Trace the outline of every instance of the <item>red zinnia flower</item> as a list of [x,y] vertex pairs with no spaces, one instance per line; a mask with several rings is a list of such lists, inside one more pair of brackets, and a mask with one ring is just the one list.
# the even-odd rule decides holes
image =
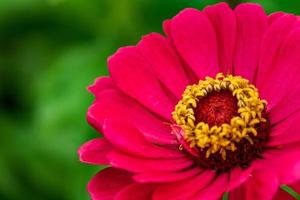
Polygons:
[[87,163],[110,166],[97,174],[88,185],[88,190],[93,200],[126,199],[183,200],[200,200],[219,199],[224,192],[229,192],[229,199],[238,200],[242,199],[251,200],[286,199],[291,197],[279,189],[281,184],[289,185],[299,192],[300,186],[300,106],[299,100],[300,88],[299,78],[300,66],[300,22],[297,16],[280,12],[267,15],[258,4],[242,4],[232,11],[226,3],[206,7],[203,11],[189,8],[182,11],[172,19],[164,22],[166,37],[156,33],[148,34],[135,46],[120,48],[108,61],[110,77],[99,77],[89,89],[97,98],[88,111],[87,117],[90,124],[105,136],[84,144],[79,150],[80,160]]

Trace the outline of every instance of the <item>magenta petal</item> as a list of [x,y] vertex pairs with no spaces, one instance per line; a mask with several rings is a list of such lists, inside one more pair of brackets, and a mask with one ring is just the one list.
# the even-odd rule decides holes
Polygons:
[[139,130],[142,135],[148,140],[153,143],[162,144],[166,144],[170,145],[173,144],[178,145],[174,135],[171,134],[171,129],[169,125],[165,122],[146,110],[146,109],[137,102],[123,95],[119,92],[115,90],[108,90],[100,93],[99,92],[97,100],[89,109],[87,115],[88,122],[93,126],[100,132],[102,132],[102,127],[105,119],[113,118],[120,120],[126,119],[128,123],[129,123]]
[[[273,23],[267,31],[262,43],[261,52],[260,66],[258,69],[256,83],[257,86],[260,91],[262,98],[266,98],[270,104],[271,102],[271,106],[274,106],[278,100],[275,102],[273,101],[277,98],[269,95],[269,91],[273,88],[273,82],[269,82],[272,86],[272,87],[266,87],[263,85],[269,85],[265,83],[269,78],[269,76],[273,73],[276,59],[278,59],[278,53],[284,41],[294,25],[296,21],[296,16],[289,14],[287,14],[282,16]],[[281,70],[280,68],[277,70]]]
[[177,149],[173,150],[156,145],[146,141],[142,134],[136,129],[126,122],[126,120],[120,121],[112,119],[105,120],[103,127],[103,133],[106,139],[108,139],[112,145],[121,150],[130,154],[143,157],[156,158],[180,158],[186,156]]
[[163,30],[166,35],[167,35],[169,40],[171,39],[171,21],[172,20],[168,19],[164,21],[163,24]]
[[279,189],[276,194],[272,200],[295,200],[295,198],[285,191],[280,188]]
[[129,185],[133,182],[131,178],[131,175],[125,171],[113,168],[108,168],[101,171],[94,177],[92,179],[89,183],[87,187],[88,191],[90,194],[92,200],[110,200],[114,199],[115,196],[117,192],[118,192],[125,187]]
[[[291,195],[285,191],[280,188],[279,188],[275,196],[272,200],[295,200],[295,198]],[[287,185],[291,188],[296,192],[299,194],[300,194],[300,181],[295,183],[294,183],[290,185]]]
[[266,171],[255,171],[254,173],[253,171],[251,178],[248,179],[248,181],[234,191],[230,192],[229,197],[230,200],[259,200],[257,199],[266,200],[271,200],[275,194],[280,185],[278,179],[274,173]]
[[158,186],[153,195],[153,199],[156,200],[177,199],[190,199],[190,197],[194,195],[198,192],[207,187],[216,175],[213,171],[209,170],[205,170],[197,175],[188,179],[167,184],[164,184],[160,186]]
[[148,61],[152,64],[153,69],[157,75],[157,76],[166,87],[175,94],[178,99],[181,99],[182,94],[189,82],[186,76],[182,66],[178,57],[176,53],[172,47],[170,41],[169,41],[158,33],[154,33],[144,36],[142,40],[138,43],[137,47]]
[[293,190],[299,194],[300,194],[300,179],[299,181],[294,183],[290,185],[289,185]]
[[97,78],[94,82],[93,85],[89,86],[88,89],[92,94],[97,97],[99,93],[106,89],[110,89],[114,88],[114,84],[110,77],[101,77]]
[[201,79],[207,76],[214,76],[218,71],[218,60],[217,49],[216,36],[212,25],[206,16],[201,12],[195,9],[185,9],[172,19],[171,24],[171,30],[172,38],[177,49],[180,54],[186,62],[192,69],[197,75]]
[[228,178],[227,174],[222,174],[218,176],[217,175],[216,179],[205,188],[195,195],[194,196],[194,197],[190,199],[194,200],[216,200],[220,198],[221,198],[223,193],[228,191]]
[[199,173],[200,173],[201,169],[199,167],[195,167],[190,169],[183,171],[185,170],[174,172],[168,172],[152,171],[140,173],[133,176],[134,180],[141,183],[147,183],[151,182],[155,183],[160,182],[158,183],[165,182],[171,182],[178,181],[186,179],[193,177]]
[[109,69],[110,74],[115,84],[125,93],[134,98],[147,107],[167,119],[171,120],[171,114],[173,110],[177,100],[172,99],[170,94],[163,89],[160,83],[155,74],[152,70],[152,66],[150,64],[141,54],[135,47],[126,47],[118,50],[114,55],[110,57],[108,61]]
[[274,123],[280,123],[280,121],[284,121],[285,119],[289,117],[293,114],[297,112],[299,112],[300,106],[299,95],[300,97],[300,84],[298,84],[293,91],[288,94],[278,103],[270,110],[270,114],[271,122]]
[[284,14],[286,15],[281,15],[281,17],[274,22],[268,29],[262,42],[261,56],[260,63],[261,68],[258,68],[258,72],[257,83],[263,82],[265,78],[264,76],[266,76],[273,70],[272,61],[273,63],[276,58],[277,54],[278,49],[279,50],[280,46],[285,38],[291,30],[296,20],[296,16],[295,16],[291,14]]
[[264,34],[267,27],[267,17],[262,7],[257,4],[251,4],[245,3],[247,4],[240,4],[235,10],[237,21],[237,36],[235,56],[234,63],[234,71],[235,75],[240,75],[247,79],[251,82],[253,82],[256,71],[258,64],[260,52],[261,42]]
[[276,172],[281,184],[291,184],[295,182],[300,180],[300,161],[299,157],[300,153],[299,143],[296,143],[298,144],[285,146],[280,149],[280,151],[265,156],[268,161],[268,165],[272,167],[272,171]]
[[283,100],[286,96],[288,94],[296,88],[299,81],[297,76],[294,75],[299,74],[300,70],[299,66],[300,41],[300,29],[296,29],[291,31],[285,39],[281,45],[279,50],[276,55],[276,59],[273,63],[272,66],[268,66],[268,73],[264,73],[260,74],[261,80],[257,82],[258,89],[259,89],[262,96],[269,102],[268,109],[272,109],[276,104]]
[[286,144],[291,143],[298,141],[300,141],[300,128],[298,125],[300,121],[300,112],[296,112],[296,113],[286,119],[278,124],[272,129],[271,134],[271,138],[269,144],[268,142],[268,146],[278,146]]
[[274,22],[286,13],[282,12],[273,12],[275,13],[271,13],[268,17],[268,24],[269,26],[273,24],[273,22]]
[[153,184],[143,184],[136,183],[132,184],[123,189],[116,195],[115,200],[152,200],[152,193],[155,187]]
[[184,138],[184,132],[182,128],[176,125],[172,125],[172,134],[174,134],[179,142],[182,146],[187,152],[188,153],[192,155],[197,157],[199,154],[197,153],[199,153],[197,149],[193,148],[191,148],[189,144]]
[[84,144],[79,148],[78,152],[80,161],[85,163],[92,164],[101,165],[105,165],[109,164],[109,160],[108,162],[106,155],[111,151],[113,147],[111,145],[106,139],[102,138],[96,138],[98,139],[94,139]]
[[234,50],[235,46],[236,32],[236,21],[235,14],[227,4],[222,2],[215,5],[209,6],[204,9],[204,12],[208,17],[211,22],[216,33],[217,38],[218,52],[219,67],[221,72],[228,74],[232,73],[233,57]]
[[111,165],[117,168],[121,168],[131,172],[160,171],[173,172],[182,170],[189,167],[193,165],[193,161],[190,159],[185,157],[181,158],[174,159],[164,158],[165,159],[159,158],[154,158],[156,159],[151,158],[139,157],[126,154],[120,151],[114,150],[110,152],[108,156],[107,156],[109,160]]
[[241,185],[251,177],[251,172],[253,171],[253,167],[251,166],[246,169],[242,169],[239,167],[237,167],[231,170],[229,178],[228,190],[230,191]]
[[232,191],[229,192],[228,199],[233,200],[245,200],[245,185],[241,185],[241,186]]

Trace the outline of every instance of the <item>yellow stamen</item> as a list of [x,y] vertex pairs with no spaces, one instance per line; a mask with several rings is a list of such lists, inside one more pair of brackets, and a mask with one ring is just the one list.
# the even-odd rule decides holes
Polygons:
[[[253,135],[254,137],[258,134],[255,128],[256,125],[262,122],[266,122],[266,119],[261,116],[266,106],[267,102],[259,98],[259,94],[257,88],[253,85],[249,83],[249,81],[239,76],[225,75],[218,73],[215,79],[208,77],[196,84],[187,86],[186,90],[184,91],[182,100],[179,101],[175,108],[175,110],[172,114],[174,120],[184,131],[184,137],[187,142],[189,142],[191,148],[196,147],[202,149],[200,150],[206,149],[206,157],[209,158],[211,154],[219,152],[224,160],[226,160],[226,150],[235,151],[237,143],[244,139],[248,140],[253,145],[253,141],[250,136]],[[238,112],[239,116],[236,116],[231,119],[230,124],[224,123],[220,126],[214,126],[210,127],[206,122],[200,122],[196,124],[195,109],[200,99],[205,98],[210,92],[218,92],[222,90],[231,91],[232,95],[237,99]]]

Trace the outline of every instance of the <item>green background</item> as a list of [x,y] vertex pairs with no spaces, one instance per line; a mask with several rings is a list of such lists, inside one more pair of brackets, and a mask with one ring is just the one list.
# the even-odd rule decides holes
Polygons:
[[[86,185],[89,180],[101,167],[89,166],[78,162],[77,150],[80,145],[92,138],[100,135],[87,124],[85,117],[87,108],[93,102],[93,96],[87,92],[86,88],[97,77],[107,73],[106,64],[106,58],[113,53],[118,47],[135,44],[145,34],[152,32],[162,32],[161,24],[163,20],[172,17],[180,10],[186,7],[195,7],[201,9],[206,5],[219,2],[215,0],[0,0],[0,200],[85,200],[89,199],[86,189]],[[291,0],[279,1],[264,0],[259,1],[265,8],[268,13],[281,10],[300,14],[300,1]],[[232,5],[239,1],[231,1]]]

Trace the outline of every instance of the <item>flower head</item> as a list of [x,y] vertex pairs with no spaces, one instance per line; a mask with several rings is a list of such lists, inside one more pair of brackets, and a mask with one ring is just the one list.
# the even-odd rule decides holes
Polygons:
[[279,189],[281,184],[290,185],[297,191],[300,185],[300,106],[299,102],[300,88],[299,80],[300,25],[298,16],[279,12],[267,15],[258,4],[241,4],[233,11],[225,2],[206,7],[203,11],[189,8],[182,11],[173,18],[164,22],[165,37],[155,32],[146,36],[135,46],[120,48],[108,61],[110,77],[99,77],[89,89],[97,98],[87,113],[88,122],[105,136],[88,142],[79,149],[81,162],[111,166],[99,172],[87,186],[92,200],[125,199],[184,200],[219,199],[224,192],[229,192],[229,199],[244,199],[248,200],[265,199],[286,199],[290,196]]

